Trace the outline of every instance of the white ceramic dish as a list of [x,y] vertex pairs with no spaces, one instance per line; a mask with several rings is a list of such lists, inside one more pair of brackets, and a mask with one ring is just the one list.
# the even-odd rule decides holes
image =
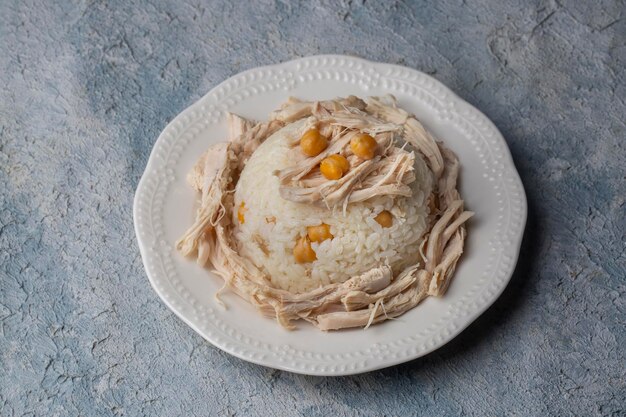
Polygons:
[[[527,209],[525,193],[504,139],[493,124],[481,113],[430,76],[412,69],[344,56],[315,56],[243,72],[223,82],[178,116],[166,127],[157,140],[136,192],[134,207],[135,228],[145,268],[152,286],[168,307],[204,338],[221,349],[242,359],[270,367],[306,374],[323,375],[348,375],[383,368],[420,357],[438,348],[456,336],[492,304],[505,288],[514,270],[525,225]],[[214,301],[214,294],[222,285],[222,280],[175,252],[174,242],[192,222],[197,197],[185,181],[186,173],[208,145],[226,138],[225,112],[230,111],[246,117],[265,120],[269,112],[290,96],[306,99],[324,99],[353,94],[359,96],[394,94],[403,108],[413,113],[439,138],[458,154],[461,162],[461,193],[468,209],[477,213],[469,222],[466,250],[447,293],[443,298],[429,298],[399,318],[370,328],[324,333],[303,322],[296,331],[286,331],[273,320],[262,317],[248,304],[232,294],[222,296],[228,307],[226,311]]]

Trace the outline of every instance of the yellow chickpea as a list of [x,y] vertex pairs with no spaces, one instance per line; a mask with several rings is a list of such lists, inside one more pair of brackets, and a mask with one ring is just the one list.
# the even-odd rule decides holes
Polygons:
[[308,237],[304,236],[298,240],[293,250],[293,254],[295,259],[297,263],[305,263],[312,262],[317,259],[315,251],[311,248],[310,241]]
[[346,158],[338,154],[334,154],[329,156],[322,161],[320,165],[320,170],[324,177],[330,180],[336,180],[341,178],[350,168],[350,164]]
[[377,215],[374,220],[378,223],[384,228],[388,228],[392,226],[393,222],[393,216],[389,211],[385,210],[384,210]]
[[307,227],[307,235],[310,241],[315,242],[322,242],[325,240],[334,238],[330,231],[330,225],[323,223],[321,225],[315,226],[311,226]]
[[336,160],[329,158],[325,158],[320,164],[320,171],[325,178],[331,180],[335,180],[340,179],[343,175],[343,171],[341,165]]
[[338,163],[340,166],[344,174],[350,170],[350,164],[348,160],[343,156],[339,154],[332,154],[326,159],[331,159]]
[[237,217],[240,224],[244,224],[245,222],[245,211],[247,210],[245,207],[245,202],[242,202],[239,207],[237,213]]
[[300,146],[303,153],[308,156],[313,157],[318,155],[325,150],[328,145],[328,140],[316,129],[310,129],[303,134],[300,140]]
[[374,158],[376,150],[377,144],[376,140],[371,136],[367,134],[358,134],[352,138],[350,143],[350,147],[353,153],[357,156],[362,159],[369,160]]

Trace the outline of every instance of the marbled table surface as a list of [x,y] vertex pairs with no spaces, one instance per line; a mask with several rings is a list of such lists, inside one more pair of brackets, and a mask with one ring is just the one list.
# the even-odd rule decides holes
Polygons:
[[[138,415],[235,416],[576,415],[626,415],[626,4],[622,1],[490,1],[486,0],[301,2],[279,1],[207,3],[194,0],[32,2],[27,0],[0,3],[0,416]],[[133,194],[157,135],[172,118],[222,80],[245,69],[320,53],[347,54],[412,67],[433,75],[492,119],[506,138],[528,194],[529,218],[520,260],[510,285],[495,305],[451,343],[428,356],[403,365],[358,376],[333,378],[299,376],[243,362],[214,348],[174,316],[151,289],[142,265],[132,225]]]

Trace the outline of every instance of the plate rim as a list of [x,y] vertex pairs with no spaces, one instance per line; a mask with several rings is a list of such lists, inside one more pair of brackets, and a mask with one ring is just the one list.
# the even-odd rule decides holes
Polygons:
[[[246,361],[273,368],[301,374],[324,376],[343,376],[373,371],[413,360],[428,354],[449,342],[462,332],[488,309],[500,296],[512,278],[519,256],[527,219],[527,200],[524,188],[507,143],[502,135],[492,121],[475,107],[464,100],[442,83],[426,73],[399,65],[372,61],[352,56],[323,54],[303,57],[275,64],[252,68],[233,75],[215,86],[200,98],[182,111],[168,123],[159,135],[153,146],[144,171],[138,183],[133,202],[133,219],[135,232],[143,264],[151,286],[165,304],[184,322],[211,344],[223,351]],[[318,62],[351,62],[367,70],[366,79],[370,82],[377,82],[377,77],[386,70],[407,73],[426,80],[444,93],[453,105],[463,107],[475,116],[480,117],[501,147],[499,154],[506,161],[502,169],[507,170],[507,179],[516,183],[519,201],[517,205],[517,219],[520,225],[507,253],[509,266],[500,286],[475,309],[463,319],[463,323],[448,333],[438,341],[414,354],[410,354],[386,360],[379,360],[373,363],[351,369],[323,368],[307,370],[292,366],[288,362],[278,363],[248,354],[229,345],[208,337],[202,329],[186,316],[175,299],[160,286],[151,270],[148,243],[142,240],[142,216],[141,209],[147,186],[159,161],[158,153],[176,124],[185,124],[185,118],[214,95],[219,103],[219,91],[229,85],[258,72],[279,73],[290,66]],[[216,122],[221,119],[221,111],[217,111],[211,121]],[[287,70],[287,86],[291,85]]]

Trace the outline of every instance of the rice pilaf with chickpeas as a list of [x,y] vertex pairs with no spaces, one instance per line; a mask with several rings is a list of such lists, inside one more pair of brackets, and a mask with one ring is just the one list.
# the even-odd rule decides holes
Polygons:
[[229,141],[213,145],[201,157],[188,176],[189,183],[201,194],[200,205],[194,224],[176,244],[183,255],[194,256],[201,265],[207,266],[224,279],[225,288],[232,290],[258,308],[262,314],[276,318],[281,325],[292,329],[294,320],[303,319],[323,330],[368,326],[402,314],[430,295],[440,296],[445,293],[462,252],[466,233],[464,223],[473,214],[465,209],[457,188],[459,165],[456,155],[433,137],[414,116],[399,108],[393,96],[359,98],[352,96],[335,100],[308,102],[291,98],[271,114],[268,122],[254,122],[229,113]]

